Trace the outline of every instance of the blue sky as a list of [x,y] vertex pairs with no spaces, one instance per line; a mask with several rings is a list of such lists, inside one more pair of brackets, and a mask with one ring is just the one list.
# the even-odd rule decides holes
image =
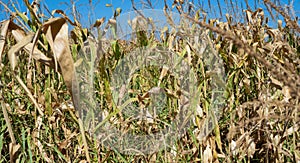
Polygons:
[[[105,16],[107,21],[113,14],[113,10],[119,7],[122,8],[122,13],[128,12],[133,10],[132,7],[131,0],[73,0],[77,6],[77,10],[81,16],[80,23],[86,26],[94,22],[94,20]],[[46,7],[51,11],[55,9],[60,9],[64,11],[70,16],[72,10],[72,6],[70,2],[72,0],[41,0],[42,8],[42,13],[47,13]],[[197,7],[201,6],[209,13],[209,17],[220,17],[219,13],[219,9],[217,3],[217,1],[213,0],[195,0],[195,4]],[[280,0],[281,6],[284,6],[292,2],[293,2],[293,6],[295,11],[296,16],[300,17],[300,0]],[[27,12],[26,8],[24,8],[24,2],[21,0],[0,0],[6,4],[7,4],[11,1],[15,2],[16,6],[22,11]],[[152,4],[153,4],[153,8],[158,9],[163,9],[163,0],[151,0]],[[230,2],[227,0],[219,0],[222,7],[222,13],[231,12],[226,8],[231,8],[226,6],[225,1]],[[3,6],[0,5],[0,20],[7,18],[8,14],[4,10]],[[231,0],[237,3],[240,8],[242,4],[245,9],[246,6],[243,0]],[[143,5],[141,5],[140,0],[135,0],[138,9],[141,9]],[[251,7],[253,9],[255,4],[253,0],[248,0]],[[168,4],[171,5],[174,0],[167,0]],[[265,10],[265,6],[262,4],[256,4],[261,7]],[[209,9],[208,1],[210,1],[212,10]],[[112,7],[105,7],[106,4],[112,4]],[[92,1],[92,5],[89,5],[89,1]],[[263,0],[260,0],[262,3]],[[30,2],[33,0],[29,0]],[[197,3],[200,2],[200,4]]]

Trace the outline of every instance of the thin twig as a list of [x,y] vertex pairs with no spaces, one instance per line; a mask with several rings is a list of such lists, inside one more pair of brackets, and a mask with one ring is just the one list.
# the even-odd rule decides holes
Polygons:
[[41,116],[44,116],[44,114],[42,110],[37,102],[30,91],[26,86],[22,80],[19,76],[15,74],[15,77],[20,84],[23,88],[31,100],[34,104],[38,111]]

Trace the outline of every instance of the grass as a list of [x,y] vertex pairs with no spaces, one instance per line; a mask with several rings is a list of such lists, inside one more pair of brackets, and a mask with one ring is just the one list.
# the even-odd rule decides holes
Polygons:
[[[93,28],[104,36],[92,37],[91,29],[84,28],[77,20],[73,22],[66,14],[60,13],[64,18],[50,19],[43,23],[34,10],[34,6],[27,5],[31,17],[22,14],[15,7],[11,14],[15,14],[14,21],[8,20],[1,23],[0,58],[0,97],[2,110],[0,116],[0,162],[166,162],[300,162],[299,123],[299,66],[300,52],[299,25],[277,5],[267,0],[254,2],[265,4],[267,10],[257,9],[253,11],[247,10],[243,12],[245,18],[241,21],[231,16],[236,14],[241,10],[235,7],[232,1],[225,3],[231,7],[233,13],[225,15],[226,20],[222,21],[213,18],[206,20],[206,15],[196,8],[191,12],[184,11],[186,3],[175,2],[174,10],[182,14],[189,23],[183,23],[180,32],[174,32],[171,26],[160,31],[139,31],[129,39],[118,39],[112,36],[109,40],[101,39],[115,30],[114,18],[104,23],[101,18]],[[163,130],[178,139],[162,140],[170,144],[154,152],[146,153],[156,148],[151,146],[152,138],[148,136],[150,147],[145,145],[134,150],[138,155],[122,151],[115,146],[120,142],[119,136],[128,134],[139,135],[148,135],[152,133],[158,133]],[[276,18],[273,14],[280,14],[282,19],[278,21],[277,27],[270,27],[267,19]],[[141,56],[138,50],[152,49],[151,53]],[[140,137],[124,139],[128,144],[138,141]],[[179,132],[174,132],[172,126],[183,127]],[[187,92],[185,83],[189,83],[193,91]],[[189,74],[181,73],[188,67],[192,68]],[[159,100],[152,95],[165,93]],[[122,16],[118,8],[113,17]],[[74,27],[69,36],[68,24]],[[211,40],[211,44],[206,44],[204,40]],[[174,63],[166,62],[174,57]],[[128,82],[125,91],[122,84]],[[129,107],[138,108],[135,113]],[[202,39],[195,40],[195,34]],[[151,110],[151,105],[159,109]],[[99,140],[93,133],[103,138]],[[111,146],[106,144],[112,142],[116,144]],[[9,7],[1,3],[8,11]],[[125,147],[125,151],[134,151]],[[141,63],[147,65],[140,68]],[[73,81],[75,72],[77,78]]]

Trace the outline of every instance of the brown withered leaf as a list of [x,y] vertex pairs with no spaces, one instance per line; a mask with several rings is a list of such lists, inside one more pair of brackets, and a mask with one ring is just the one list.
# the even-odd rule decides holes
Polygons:
[[[65,20],[67,20],[71,25],[81,27],[80,23],[77,22],[76,19],[74,21],[76,22],[72,22],[69,18],[64,12],[65,11],[61,10],[57,9],[58,10],[53,10],[52,13],[53,16],[55,13],[59,14],[63,16]],[[48,22],[53,21],[53,19],[55,19],[57,18],[52,18],[52,20],[50,18],[49,21],[46,23],[50,23]]]
[[9,146],[10,161],[13,162],[14,162],[14,161],[16,158],[17,153],[21,146],[22,145],[18,144],[10,143]]
[[[24,50],[28,53],[30,53],[33,49],[32,57],[36,60],[42,63],[43,63],[48,66],[53,67],[53,63],[52,59],[43,54],[40,50],[35,47],[34,48],[34,44],[30,42],[31,43],[26,44],[24,48]],[[8,30],[11,31],[12,34],[15,40],[18,42],[22,41],[23,39],[26,35],[25,31],[22,29],[17,25],[14,22],[10,21],[9,22]]]
[[21,49],[32,41],[34,35],[32,34],[28,34],[28,35],[22,38],[23,39],[19,41],[16,45],[12,46],[8,52],[8,56],[11,66],[11,67],[14,72],[15,69],[16,64],[17,66],[17,55],[16,53],[21,50]]
[[[52,50],[54,55],[54,59],[58,62],[64,81],[71,94],[72,92],[72,86],[74,78],[75,72],[74,63],[70,49],[68,35],[68,26],[65,19],[63,18],[51,18],[53,19],[49,19],[49,21],[44,24],[43,25],[43,30],[45,34],[46,32],[46,37]],[[77,101],[74,98],[73,99],[73,101]]]

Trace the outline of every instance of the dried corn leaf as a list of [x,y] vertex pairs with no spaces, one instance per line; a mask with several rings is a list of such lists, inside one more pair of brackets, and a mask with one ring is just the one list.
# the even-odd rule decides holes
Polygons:
[[[29,44],[25,45],[25,50],[28,54],[29,53],[33,50],[33,54],[32,52],[32,57],[38,61],[43,63],[48,66],[53,67],[53,63],[52,59],[43,54],[42,52],[35,47],[34,50],[33,47],[33,43],[27,43]],[[17,42],[21,42],[26,35],[26,34],[23,29],[22,29],[17,25],[14,22],[10,21],[8,29],[11,31],[14,38]]]
[[45,34],[46,32],[46,37],[53,52],[55,60],[57,60],[58,64],[59,64],[64,81],[67,87],[72,94],[72,83],[75,71],[74,70],[74,63],[70,49],[68,37],[68,26],[65,19],[63,18],[54,18],[52,19],[51,19],[43,25],[43,30]]
[[28,35],[22,38],[22,40],[20,40],[17,44],[12,47],[11,48],[8,53],[8,57],[11,65],[11,67],[14,72],[15,68],[16,64],[17,66],[17,54],[15,54],[21,50],[21,49],[32,41],[34,34],[28,34]]
[[[65,20],[67,20],[71,25],[81,27],[80,22],[79,24],[75,18],[74,22],[72,22],[69,18],[64,12],[65,11],[60,10],[56,9],[58,10],[54,10],[52,11],[52,15],[56,14],[55,13],[59,14],[63,16]],[[52,21],[53,21],[53,19],[57,19],[57,18],[56,18],[52,18],[51,20],[50,18],[48,22],[45,23],[48,24]],[[58,18],[59,20],[60,19],[62,18]]]

